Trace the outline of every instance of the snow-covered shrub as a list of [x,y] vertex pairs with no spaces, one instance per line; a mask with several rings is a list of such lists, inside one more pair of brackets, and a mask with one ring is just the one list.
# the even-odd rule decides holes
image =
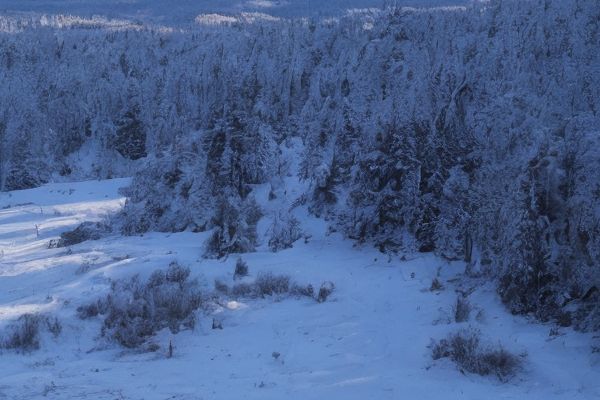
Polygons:
[[229,292],[229,288],[227,284],[221,280],[219,279],[215,279],[214,283],[214,287],[216,291],[221,293],[226,294]]
[[439,341],[433,341],[431,346],[432,358],[436,360],[443,358],[450,358],[460,369],[464,371],[481,375],[495,375],[500,380],[505,382],[512,378],[521,369],[523,362],[521,357],[513,354],[508,351],[501,346],[485,346],[481,344],[481,335],[479,331],[471,328],[458,331]]
[[105,236],[111,232],[110,226],[102,222],[84,222],[78,226],[73,230],[61,233],[60,238],[55,247],[66,247],[78,244],[90,240],[98,240]]
[[468,321],[471,313],[472,307],[470,303],[466,297],[462,295],[458,295],[455,302],[453,306],[453,313],[455,322],[459,323]]
[[444,288],[443,285],[440,280],[437,277],[433,279],[429,290],[433,292],[434,291],[439,291],[443,289]]
[[2,347],[8,349],[15,349],[25,351],[35,350],[39,348],[39,333],[41,322],[41,317],[37,314],[25,314],[18,318],[16,323],[10,326],[8,330],[4,335]]
[[223,294],[231,296],[234,298],[263,298],[267,296],[279,296],[289,295],[297,297],[308,297],[320,302],[324,302],[333,290],[333,283],[327,282],[322,284],[318,295],[316,297],[314,288],[311,284],[305,285],[299,284],[291,280],[289,276],[281,274],[275,274],[271,272],[260,272],[254,281],[236,283],[231,287],[220,280],[215,280],[215,290]]
[[448,357],[464,362],[469,359],[473,358],[479,347],[481,332],[474,330],[462,330],[457,333],[452,334],[447,338],[432,342],[431,346],[432,352],[432,358],[435,360]]
[[101,314],[106,313],[108,305],[104,299],[97,299],[99,300],[77,307],[77,316],[81,319],[86,319],[95,317]]
[[335,287],[333,283],[329,281],[326,281],[320,286],[318,294],[316,300],[320,303],[325,302],[329,296],[333,293]]
[[15,323],[8,326],[5,332],[0,335],[0,348],[11,349],[19,351],[27,351],[37,350],[40,345],[40,335],[42,330],[46,330],[56,337],[62,332],[62,326],[59,320],[55,317],[50,317],[46,315],[28,313],[20,316]]
[[240,258],[238,258],[236,262],[234,273],[234,280],[240,278],[244,277],[248,275],[248,266],[246,262]]
[[256,284],[241,282],[242,283],[237,283],[232,286],[231,290],[229,290],[225,293],[229,292],[233,297],[238,298],[252,298],[258,296],[258,292]]
[[290,288],[290,294],[294,296],[315,298],[314,297],[315,293],[314,291],[314,287],[310,284],[306,285],[300,285],[296,283],[292,283],[292,284]]
[[58,337],[62,331],[62,325],[58,318],[56,317],[46,317],[45,320],[46,327],[49,332],[55,337]]
[[150,277],[148,281],[148,285],[153,286],[159,286],[167,282],[176,283],[182,288],[185,284],[190,274],[190,269],[182,266],[175,262],[173,262],[169,265],[163,280],[163,276],[160,270],[155,271]]
[[289,213],[281,212],[276,215],[270,228],[269,227],[270,238],[268,244],[271,251],[276,252],[293,246],[293,243],[302,237],[302,231],[300,227],[300,223],[294,216]]
[[158,270],[152,273],[147,281],[143,282],[136,276],[128,280],[112,281],[110,293],[106,297],[90,304],[78,308],[78,313],[81,318],[87,318],[99,315],[104,315],[102,335],[111,338],[126,347],[132,348],[140,346],[158,331],[168,327],[174,334],[180,330],[193,328],[195,324],[195,312],[201,305],[201,296],[197,281],[189,279],[190,270],[174,262],[170,264],[166,271]]
[[267,296],[284,294],[289,292],[290,286],[290,277],[286,275],[282,275],[274,274],[270,272],[262,272],[258,274],[258,275],[254,283],[256,287],[258,296]]

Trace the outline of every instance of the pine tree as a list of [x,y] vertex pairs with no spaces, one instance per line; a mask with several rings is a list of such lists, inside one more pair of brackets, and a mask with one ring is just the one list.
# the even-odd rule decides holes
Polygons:
[[135,160],[145,157],[147,155],[146,148],[146,135],[145,128],[139,116],[139,106],[133,106],[122,115],[117,122],[116,127],[116,132],[114,140],[114,149],[125,158]]

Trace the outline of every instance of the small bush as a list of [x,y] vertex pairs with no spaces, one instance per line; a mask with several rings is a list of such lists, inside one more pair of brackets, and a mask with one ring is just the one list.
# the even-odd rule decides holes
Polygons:
[[28,352],[39,349],[40,331],[45,328],[56,337],[62,332],[62,325],[58,319],[38,314],[33,314],[29,313],[20,316],[15,323],[8,326],[7,331],[2,336],[0,343],[0,348],[11,349]]
[[235,298],[252,298],[287,294],[299,297],[308,297],[314,299],[320,303],[326,301],[328,297],[334,290],[334,284],[328,281],[323,283],[320,288],[318,295],[315,298],[315,291],[313,285],[301,285],[295,282],[292,282],[289,276],[274,274],[271,272],[260,272],[254,282],[242,282],[234,284],[231,288],[226,284],[219,280],[215,280],[215,288],[218,292],[229,295]]
[[478,309],[477,314],[476,312],[475,320],[480,323],[484,323],[486,318],[485,313],[486,312],[482,309]]
[[236,262],[234,274],[234,279],[236,279],[247,276],[248,274],[248,266],[246,262],[245,262],[240,258],[238,258]]
[[263,297],[267,295],[282,294],[289,292],[290,284],[290,277],[286,275],[275,275],[270,272],[261,272],[257,277],[255,283],[258,294]]
[[214,286],[216,291],[226,294],[229,293],[229,288],[226,283],[218,279],[215,279]]
[[2,344],[2,348],[26,351],[38,350],[39,346],[39,334],[41,318],[38,314],[24,314],[17,320],[16,324],[9,326],[7,335]]
[[334,290],[334,285],[331,281],[326,281],[321,285],[317,298],[317,302],[321,303],[326,301],[327,299],[331,294]]
[[[165,277],[166,282],[176,283],[183,287],[190,274],[189,268],[183,267],[175,262],[171,262],[166,272]],[[160,275],[161,273],[160,269],[153,274]]]
[[508,380],[516,374],[520,369],[522,365],[522,361],[520,357],[512,354],[506,350],[501,346],[497,348],[481,346],[480,333],[478,330],[470,329],[465,329],[453,334],[448,337],[437,342],[434,341],[431,346],[432,358],[436,360],[443,358],[449,358],[463,371],[474,373],[484,376],[489,375],[494,375],[504,382]]
[[107,235],[111,230],[109,225],[98,222],[84,222],[72,231],[63,232],[55,247],[66,247],[81,243],[88,240],[97,240]]
[[[471,330],[465,330],[453,335],[449,338],[450,356],[454,361],[468,370],[473,368],[470,364],[477,358],[477,354],[480,344],[480,335],[479,331]],[[475,370],[470,372],[476,372]]]
[[143,344],[158,331],[168,327],[172,333],[176,333],[182,328],[192,329],[195,324],[195,312],[201,304],[201,295],[199,291],[197,281],[189,281],[190,270],[175,263],[171,263],[166,272],[159,270],[154,272],[146,282],[141,282],[139,278],[135,276],[129,280],[113,281],[110,293],[104,298],[78,308],[78,315],[83,319],[101,315],[105,315],[101,334],[116,341],[124,347],[133,348],[138,347]]
[[450,357],[451,353],[449,344],[447,339],[442,339],[437,342],[433,340],[430,346],[432,353],[431,355],[433,360],[438,360],[444,358]]
[[438,278],[434,278],[432,281],[430,288],[430,291],[439,291],[443,289],[443,285],[442,284],[439,280]]
[[255,284],[244,283],[240,283],[234,285],[231,289],[230,293],[236,298],[247,297],[251,298],[256,297],[258,292]]
[[84,305],[77,307],[77,314],[80,319],[86,319],[95,317],[101,314],[105,314],[107,311],[107,306],[106,301],[102,299],[98,299],[97,301]]
[[489,375],[491,374],[497,376],[502,381],[506,381],[516,374],[516,372],[522,367],[522,361],[520,357],[512,354],[505,349],[501,347],[497,349],[488,349],[480,354],[480,361],[478,365],[479,369],[478,373],[481,375]]
[[91,263],[86,261],[86,262],[83,263],[76,269],[75,274],[77,275],[81,275],[87,273],[92,267]]
[[472,307],[467,298],[461,295],[457,296],[455,305],[453,307],[453,311],[455,322],[459,323],[468,321],[469,319]]
[[304,286],[293,283],[290,289],[290,294],[294,295],[295,296],[300,296],[314,298],[314,289],[312,285],[310,284]]
[[47,318],[46,321],[46,327],[47,329],[55,338],[59,336],[62,331],[62,325],[58,319],[58,318],[54,317],[52,318]]
[[145,350],[148,352],[157,352],[159,349],[160,351],[160,346],[158,343],[150,342],[145,346]]

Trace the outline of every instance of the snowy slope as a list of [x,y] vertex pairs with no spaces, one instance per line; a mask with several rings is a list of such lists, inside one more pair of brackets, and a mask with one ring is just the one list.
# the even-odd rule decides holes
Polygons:
[[[140,273],[143,277],[175,260],[190,267],[209,292],[216,277],[231,281],[236,256],[223,260],[206,260],[199,258],[205,235],[188,232],[173,234],[150,233],[139,237],[109,237],[102,240],[84,242],[69,249],[46,249],[48,241],[85,220],[98,220],[124,204],[117,188],[128,183],[127,179],[48,185],[34,190],[0,193],[0,328],[24,312],[42,311],[56,314],[63,322],[63,331],[58,338],[44,337],[41,349],[28,355],[5,351],[0,356],[0,399],[70,398],[93,399],[402,399],[472,399],[491,398],[514,399],[590,399],[600,397],[600,368],[590,352],[591,336],[560,329],[561,336],[549,337],[549,327],[507,314],[490,287],[481,288],[471,296],[475,305],[486,310],[481,321],[471,321],[491,342],[501,342],[511,351],[528,354],[524,372],[506,385],[494,379],[462,374],[449,361],[432,362],[427,347],[431,338],[440,338],[466,324],[446,323],[455,296],[451,280],[462,272],[461,264],[449,264],[428,254],[409,260],[385,256],[369,247],[358,248],[336,234],[326,235],[325,224],[308,216],[302,208],[294,210],[311,240],[297,242],[294,248],[277,253],[265,251],[244,255],[253,276],[262,270],[290,274],[295,281],[316,284],[329,279],[337,285],[331,300],[322,304],[306,299],[285,298],[223,303],[213,315],[222,320],[224,330],[211,330],[212,315],[200,315],[197,329],[174,335],[161,331],[158,340],[164,347],[171,339],[175,347],[174,358],[165,358],[165,352],[138,354],[113,346],[98,349],[99,320],[80,321],[74,309],[107,291],[109,280]],[[437,294],[427,290],[439,266],[446,289]],[[272,357],[273,351],[282,354],[277,360]]]
[[[25,12],[69,14],[81,16],[101,15],[113,18],[128,18],[168,23],[179,22],[191,22],[197,14],[210,13],[225,13],[258,12],[287,17],[298,16],[337,15],[354,8],[363,8],[380,7],[384,4],[384,0],[330,0],[326,1],[310,0],[180,0],[174,1],[164,0],[13,0],[3,0],[0,4],[0,13]],[[409,6],[432,6],[466,4],[467,0],[404,0],[396,3]]]

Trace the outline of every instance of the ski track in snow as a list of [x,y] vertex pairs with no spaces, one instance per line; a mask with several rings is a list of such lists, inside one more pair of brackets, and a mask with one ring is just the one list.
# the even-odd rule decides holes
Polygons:
[[[71,248],[47,249],[48,240],[84,221],[99,220],[122,207],[124,201],[117,189],[127,184],[128,179],[52,184],[35,189],[0,194],[0,329],[25,312],[46,312],[58,315],[64,326],[59,338],[43,337],[41,349],[25,355],[7,351],[0,354],[0,399],[326,399],[592,399],[600,396],[600,372],[597,358],[591,352],[592,336],[561,328],[562,336],[551,338],[548,334],[550,326],[507,314],[490,286],[485,286],[471,295],[472,303],[486,311],[482,322],[470,321],[492,342],[500,342],[513,352],[528,354],[524,372],[505,385],[492,378],[460,373],[448,360],[432,362],[428,348],[431,338],[439,338],[468,324],[444,323],[456,295],[448,280],[462,273],[462,263],[448,263],[427,253],[408,260],[386,256],[367,246],[359,248],[337,234],[326,235],[325,223],[310,216],[302,208],[293,210],[312,239],[295,243],[294,248],[272,254],[264,245],[255,253],[243,255],[253,276],[262,270],[288,274],[297,282],[317,285],[328,279],[336,284],[336,292],[322,305],[308,299],[283,298],[224,303],[214,314],[223,321],[224,330],[211,330],[212,315],[200,314],[197,328],[174,335],[164,330],[156,339],[165,349],[171,339],[175,347],[174,358],[167,358],[163,349],[156,353],[136,354],[114,346],[96,350],[100,319],[77,320],[75,309],[107,291],[110,280],[139,274],[144,278],[175,259],[191,268],[193,275],[210,291],[217,276],[231,284],[236,256],[221,260],[204,260],[200,256],[206,233],[152,233],[134,237],[113,236],[101,240],[84,242]],[[447,289],[433,294],[428,289],[439,266]],[[268,190],[256,189],[257,199]],[[85,272],[77,271],[83,263],[89,266]],[[277,360],[271,356],[274,351],[282,354]]]

